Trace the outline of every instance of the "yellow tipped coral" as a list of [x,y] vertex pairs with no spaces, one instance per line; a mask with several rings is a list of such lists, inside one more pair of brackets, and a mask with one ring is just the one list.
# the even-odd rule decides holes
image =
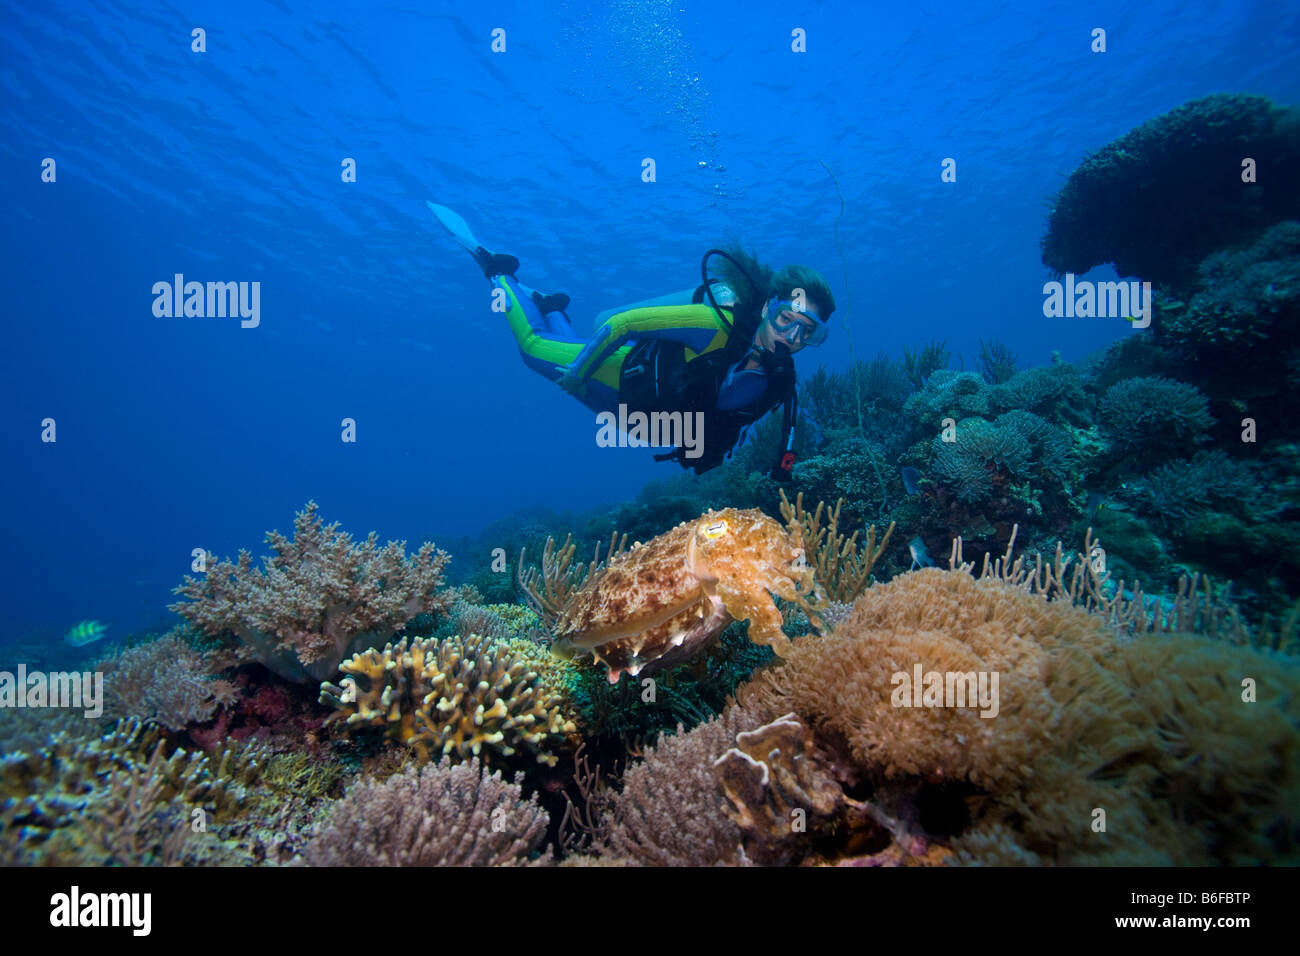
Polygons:
[[385,727],[393,738],[413,748],[422,761],[438,754],[460,759],[496,753],[507,757],[522,751],[534,753],[538,762],[554,766],[557,758],[545,750],[562,745],[577,727],[563,715],[563,698],[512,642],[503,644],[472,633],[467,638],[407,639],[355,655],[340,666],[346,676],[339,685],[322,683],[320,701],[337,709],[329,720],[346,722],[348,727],[368,726]]

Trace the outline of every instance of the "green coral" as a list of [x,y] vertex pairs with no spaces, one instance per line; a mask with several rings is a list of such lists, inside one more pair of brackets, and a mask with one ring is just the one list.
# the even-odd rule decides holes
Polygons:
[[1122,452],[1144,449],[1148,451],[1175,451],[1203,439],[1206,432],[1215,421],[1208,408],[1208,400],[1195,386],[1161,377],[1140,377],[1121,381],[1107,390],[1099,405],[1099,422],[1115,450]]
[[940,369],[929,376],[922,389],[908,398],[903,408],[906,414],[920,429],[939,429],[944,418],[958,419],[974,415],[986,415],[989,411],[989,389],[983,378],[975,373]]

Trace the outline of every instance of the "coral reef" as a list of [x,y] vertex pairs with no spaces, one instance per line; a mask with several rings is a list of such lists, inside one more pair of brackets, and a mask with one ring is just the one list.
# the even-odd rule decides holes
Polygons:
[[349,730],[369,726],[385,728],[392,738],[412,748],[423,762],[433,755],[445,755],[454,760],[531,753],[538,762],[554,766],[556,758],[549,750],[563,745],[577,727],[564,714],[563,697],[546,687],[514,647],[474,634],[466,638],[425,639],[411,638],[359,653],[340,666],[346,676],[339,685],[323,683],[319,701],[335,709],[328,722],[343,722]]
[[441,589],[447,555],[427,542],[410,558],[405,554],[405,542],[392,542],[380,548],[375,532],[358,545],[335,524],[323,525],[313,501],[295,516],[292,540],[272,530],[265,538],[274,554],[263,559],[264,569],[253,569],[249,553],[242,550],[236,562],[222,560],[211,566],[201,578],[187,578],[174,592],[191,600],[170,607],[209,635],[235,634],[258,660],[281,676],[293,681],[322,680],[336,673],[340,661],[358,649],[382,642],[418,614],[443,611],[452,596]]
[[521,862],[540,847],[550,820],[534,796],[525,801],[521,788],[522,774],[509,783],[499,772],[491,773],[476,760],[455,764],[446,756],[439,763],[407,768],[382,782],[365,778],[352,786],[345,797],[334,806],[327,821],[305,847],[302,860],[311,866],[493,866]]
[[1053,202],[1041,248],[1043,263],[1058,276],[1069,272],[1081,274],[1100,264],[1111,263],[1121,276],[1137,276],[1152,282],[1178,282],[1210,251],[1254,235],[1275,221],[1300,216],[1300,201],[1293,195],[1270,195],[1270,202],[1260,202],[1260,186],[1239,176],[1243,156],[1255,159],[1260,169],[1294,170],[1300,162],[1300,129],[1291,110],[1276,107],[1264,97],[1220,94],[1191,101],[1134,129],[1090,156],[1073,172]]

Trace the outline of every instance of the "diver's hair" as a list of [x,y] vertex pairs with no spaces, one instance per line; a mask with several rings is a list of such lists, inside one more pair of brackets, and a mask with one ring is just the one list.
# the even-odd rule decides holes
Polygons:
[[766,292],[773,280],[773,269],[760,263],[752,249],[747,251],[739,241],[734,239],[716,246],[737,260],[744,269],[743,275],[734,263],[721,256],[714,257],[711,264],[712,271],[728,285],[737,296],[737,302],[732,311],[733,319],[738,329],[757,329],[762,308],[768,296]]
[[792,265],[783,268],[770,279],[769,296],[785,299],[790,299],[795,289],[803,289],[807,300],[816,308],[820,318],[825,322],[835,310],[835,302],[829,285],[819,272],[806,266]]

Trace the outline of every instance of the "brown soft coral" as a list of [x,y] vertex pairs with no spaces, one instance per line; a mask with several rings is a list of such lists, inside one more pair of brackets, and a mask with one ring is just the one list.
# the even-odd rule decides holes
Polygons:
[[[1091,655],[1113,650],[1115,634],[1099,616],[989,580],[979,581],[966,574],[926,568],[870,589],[857,603],[848,619],[828,638],[796,644],[788,666],[767,671],[744,690],[745,699],[762,700],[768,713],[796,712],[822,735],[842,740],[858,765],[889,778],[907,773],[935,780],[967,779],[988,787],[1023,778],[1029,760],[1049,742],[1058,706],[1048,689],[1049,653],[1067,646]],[[975,707],[895,707],[893,675],[904,672],[910,679],[917,663],[925,673],[998,672],[1000,704],[998,716],[985,719]]]
[[282,677],[300,683],[333,677],[341,660],[357,650],[383,642],[419,614],[443,612],[454,595],[442,587],[442,570],[450,558],[428,541],[407,557],[404,540],[380,546],[374,532],[358,544],[335,524],[323,525],[313,501],[295,516],[293,539],[272,530],[265,538],[274,554],[263,559],[264,569],[253,568],[251,555],[243,550],[236,561],[219,560],[198,579],[188,577],[174,592],[190,599],[169,607],[211,636],[234,634],[251,654]]
[[[792,712],[811,728],[846,788],[871,786],[873,802],[898,803],[910,787],[964,796],[970,823],[956,825],[954,846],[966,862],[1181,864],[1284,862],[1300,843],[1300,814],[1293,796],[1300,791],[1300,704],[1293,691],[1300,681],[1295,661],[1206,637],[1183,634],[1122,635],[1102,616],[991,577],[978,580],[963,572],[925,569],[870,589],[831,638],[802,640],[782,666],[762,673],[739,694],[747,710],[768,716]],[[999,713],[984,719],[978,707],[894,707],[894,674],[911,673],[918,662],[924,671],[999,673]]]

